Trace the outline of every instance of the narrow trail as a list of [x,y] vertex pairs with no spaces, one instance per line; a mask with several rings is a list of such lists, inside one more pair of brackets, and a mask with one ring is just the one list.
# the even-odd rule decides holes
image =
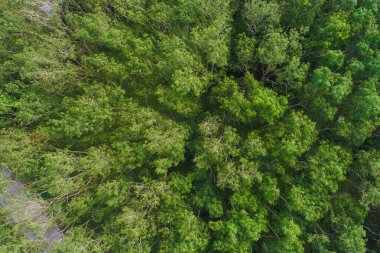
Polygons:
[[[7,168],[0,169],[2,179],[0,181],[1,190],[0,195],[0,206],[10,224],[16,225],[20,228],[20,232],[24,234],[29,240],[39,242],[43,245],[48,245],[56,241],[60,241],[63,236],[63,232],[55,223],[52,217],[45,210],[43,201],[29,193],[27,187],[21,182],[17,180],[13,180],[11,171]],[[41,250],[45,252],[49,252],[49,248]]]

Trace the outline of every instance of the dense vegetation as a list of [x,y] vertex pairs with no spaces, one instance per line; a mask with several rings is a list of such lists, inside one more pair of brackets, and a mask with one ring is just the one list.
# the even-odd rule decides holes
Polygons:
[[[50,252],[242,252],[287,253],[380,252],[380,3],[376,0],[63,0],[51,16],[40,10],[45,1],[0,0],[0,166],[12,168],[15,176],[24,182],[48,204],[48,209],[65,234],[61,243],[55,243]],[[3,213],[0,223],[0,252],[33,252],[39,250],[38,242],[28,240],[20,231],[20,226],[11,226]]]

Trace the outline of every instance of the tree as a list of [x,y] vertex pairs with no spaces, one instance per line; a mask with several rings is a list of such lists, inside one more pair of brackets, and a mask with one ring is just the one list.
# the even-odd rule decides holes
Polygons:
[[323,216],[329,209],[328,195],[334,193],[338,190],[339,182],[344,181],[347,168],[350,164],[352,159],[350,153],[338,146],[322,142],[315,154],[308,157],[307,162],[307,172],[301,179],[304,183],[301,185],[294,185],[290,191],[291,208],[299,212],[305,216],[306,220],[315,221],[323,217]]
[[252,75],[248,73],[240,81],[240,85],[235,81],[227,78],[212,90],[215,95],[215,99],[219,102],[222,109],[226,111],[238,121],[245,123],[251,123],[256,119],[260,122],[272,124],[285,113],[287,102],[286,98],[278,95],[272,90],[265,87],[256,80],[254,79]]

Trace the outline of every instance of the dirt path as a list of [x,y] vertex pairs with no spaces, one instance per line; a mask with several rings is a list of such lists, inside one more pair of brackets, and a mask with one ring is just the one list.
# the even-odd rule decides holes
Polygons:
[[0,204],[3,213],[7,215],[7,218],[11,224],[18,225],[22,233],[30,240],[40,242],[48,245],[56,240],[60,241],[63,236],[62,230],[57,226],[52,218],[45,210],[43,201],[37,197],[30,194],[24,184],[17,180],[13,180],[11,170],[4,168],[0,170],[2,179],[0,181],[1,188],[0,197]]

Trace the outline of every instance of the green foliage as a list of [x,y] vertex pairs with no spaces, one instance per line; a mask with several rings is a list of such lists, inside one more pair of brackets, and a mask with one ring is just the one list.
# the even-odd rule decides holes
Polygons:
[[323,217],[323,214],[328,211],[329,205],[327,196],[337,191],[339,182],[345,179],[345,173],[347,168],[351,162],[351,155],[340,147],[326,143],[322,143],[314,155],[309,156],[307,159],[306,172],[300,180],[304,184],[293,186],[290,192],[291,203],[291,207],[305,216],[306,220],[315,221]]
[[282,119],[283,120],[273,127],[273,131],[266,133],[264,140],[270,151],[269,154],[275,167],[280,171],[282,171],[282,167],[290,166],[295,167],[297,160],[304,152],[308,150],[315,140],[317,135],[315,128],[315,123],[311,121],[308,117],[301,112],[296,112],[292,111]]
[[290,25],[292,27],[297,28],[305,32],[309,31],[311,25],[312,25],[316,15],[320,13],[320,9],[323,4],[326,0],[304,0],[306,1],[289,0],[285,6],[283,15],[281,15],[282,23]]
[[355,172],[366,179],[361,187],[362,195],[361,203],[367,206],[371,206],[378,207],[380,204],[380,200],[379,196],[380,192],[380,181],[378,176],[380,172],[380,154],[378,150],[373,149],[368,151],[362,151],[358,153],[358,157],[355,166]]
[[301,235],[301,229],[291,218],[287,217],[280,217],[276,224],[276,233],[279,238],[275,241],[269,240],[265,241],[262,248],[263,252],[283,253],[288,252],[304,252],[302,241],[300,241],[298,237]]
[[316,234],[309,236],[307,241],[310,245],[310,251],[314,253],[333,253],[333,251],[329,251],[328,248],[330,242],[329,238],[325,235],[321,234],[322,235]]
[[288,46],[289,41],[288,41],[287,37],[280,33],[276,32],[273,32],[266,34],[258,49],[258,58],[260,62],[266,65],[270,68],[274,68],[276,65],[280,65],[284,62],[287,55],[286,50]]
[[278,199],[280,195],[280,191],[278,187],[277,179],[270,176],[266,176],[263,181],[262,189],[263,193],[263,196],[266,202],[273,205]]
[[306,96],[310,96],[309,100],[311,105],[310,113],[317,122],[324,123],[331,121],[335,115],[338,107],[351,92],[352,83],[350,71],[343,76],[339,74],[332,73],[327,67],[322,67],[314,70],[313,73],[311,83],[305,87]]
[[253,62],[254,58],[255,43],[255,39],[252,37],[248,37],[243,33],[239,34],[237,38],[235,51],[237,59],[239,66],[244,69],[248,69],[249,65]]
[[206,185],[201,185],[197,190],[193,200],[195,206],[200,209],[206,211],[211,218],[220,218],[223,214],[224,213],[223,206],[222,197],[214,190],[210,184],[204,184]]
[[[337,134],[348,141],[352,146],[357,146],[363,143],[379,125],[380,123],[380,97],[375,86],[374,80],[371,81],[362,84],[352,97],[347,105],[347,109],[345,110],[345,114],[339,117],[338,122],[337,130]],[[350,140],[347,140],[349,136]]]
[[[274,1],[254,0],[236,1],[214,0],[90,0],[50,1],[2,0],[0,7],[0,169],[9,168],[12,172],[11,179],[6,179],[0,171],[0,198],[7,195],[12,182],[19,180],[25,185],[22,196],[31,196],[63,231],[63,239],[50,244],[51,252],[252,252],[282,253],[305,252],[379,252],[380,160],[379,146],[380,120],[380,38],[378,2],[374,0],[301,0]],[[27,205],[22,201],[14,205],[0,207],[0,252],[40,252],[47,242],[28,240],[28,228],[40,232],[40,219],[20,221]],[[51,1],[53,9],[51,13],[45,10]]]
[[280,13],[280,7],[278,3],[274,2],[269,3],[261,0],[249,0],[245,1],[243,9],[243,17],[246,24],[250,32],[255,33],[265,29],[269,29],[275,26],[279,23]]
[[362,252],[366,252],[365,245],[365,240],[364,238],[366,233],[362,227],[352,223],[350,220],[340,220],[339,229],[339,234],[336,242],[337,246],[338,249],[343,252],[353,252],[357,253]]
[[[260,209],[251,214],[242,208],[244,208],[244,203],[240,203],[241,206],[237,205],[237,210],[229,211],[225,221],[210,222],[209,226],[212,231],[214,231],[216,237],[212,246],[214,250],[224,252],[248,252],[252,250],[252,243],[260,238],[260,233],[266,230],[266,210]],[[242,202],[242,199],[237,200]],[[243,200],[244,202],[249,200]]]
[[247,74],[241,81],[240,85],[235,81],[229,78],[227,78],[212,90],[215,95],[215,99],[221,104],[220,107],[229,113],[239,121],[246,123],[252,122],[256,119],[260,121],[260,122],[272,124],[277,119],[283,115],[286,109],[287,101],[285,97],[278,96],[274,91],[265,87],[256,80],[255,80],[251,74]]

